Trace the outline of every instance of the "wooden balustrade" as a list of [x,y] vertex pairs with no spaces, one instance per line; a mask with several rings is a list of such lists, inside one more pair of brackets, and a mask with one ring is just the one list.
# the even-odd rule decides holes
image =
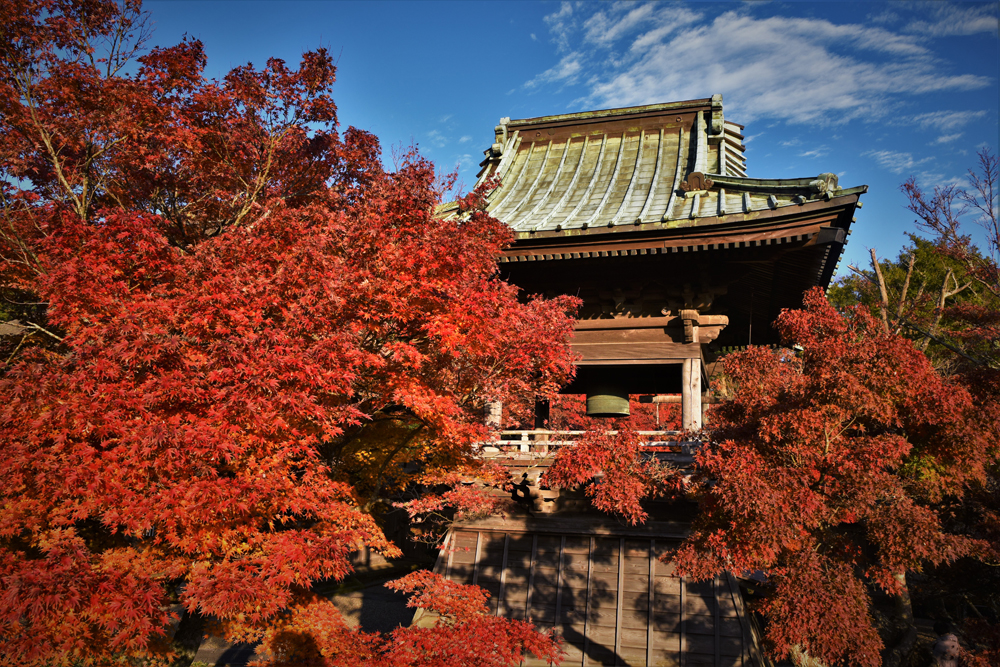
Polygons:
[[[588,432],[580,430],[565,430],[561,431],[542,429],[531,429],[527,430],[505,430],[496,433],[496,438],[480,443],[480,450],[484,456],[547,456],[562,447],[575,445],[578,439]],[[681,450],[690,447],[691,443],[679,440],[680,431],[636,431],[638,435],[648,439],[646,445]],[[618,434],[614,429],[606,432],[611,435]]]

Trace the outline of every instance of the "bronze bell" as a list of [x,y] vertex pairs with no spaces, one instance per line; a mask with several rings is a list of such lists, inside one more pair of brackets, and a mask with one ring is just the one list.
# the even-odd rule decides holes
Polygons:
[[606,418],[615,418],[626,417],[630,415],[628,393],[617,388],[602,388],[592,393],[587,393],[587,417]]

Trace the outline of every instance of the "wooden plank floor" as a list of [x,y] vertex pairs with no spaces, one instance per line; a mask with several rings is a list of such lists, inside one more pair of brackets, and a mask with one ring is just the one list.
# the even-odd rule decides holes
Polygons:
[[[679,667],[747,667],[760,665],[735,580],[729,574],[707,582],[693,583],[675,575],[673,565],[660,562],[658,556],[677,545],[675,540],[628,536],[587,535],[455,528],[451,534],[437,569],[454,582],[479,585],[490,592],[490,612],[507,618],[532,620],[539,628],[552,629],[564,638],[565,666],[616,665]],[[545,665],[540,660],[528,659],[524,665]]]

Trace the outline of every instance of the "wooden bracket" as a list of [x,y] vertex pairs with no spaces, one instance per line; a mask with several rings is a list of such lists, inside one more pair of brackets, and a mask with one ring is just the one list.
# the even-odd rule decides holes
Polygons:
[[680,310],[680,316],[683,322],[684,332],[684,339],[685,343],[695,343],[699,342],[698,338],[699,314],[697,310],[690,309]]

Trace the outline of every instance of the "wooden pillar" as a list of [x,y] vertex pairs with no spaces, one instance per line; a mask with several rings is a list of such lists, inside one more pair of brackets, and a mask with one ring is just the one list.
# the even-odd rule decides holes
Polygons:
[[698,358],[684,359],[682,369],[682,428],[686,430],[697,431],[702,428],[701,373],[701,360]]
[[[537,430],[547,429],[551,426],[549,424],[550,414],[550,402],[547,400],[538,400],[535,404],[534,416],[535,414],[534,427]],[[546,432],[545,434],[535,434],[534,438],[535,442],[541,443],[545,443],[549,440],[549,436]],[[544,453],[548,452],[548,444],[541,444],[536,446],[536,450]]]
[[484,421],[488,429],[493,430],[500,430],[502,423],[502,401],[493,401],[486,403],[484,411]]

